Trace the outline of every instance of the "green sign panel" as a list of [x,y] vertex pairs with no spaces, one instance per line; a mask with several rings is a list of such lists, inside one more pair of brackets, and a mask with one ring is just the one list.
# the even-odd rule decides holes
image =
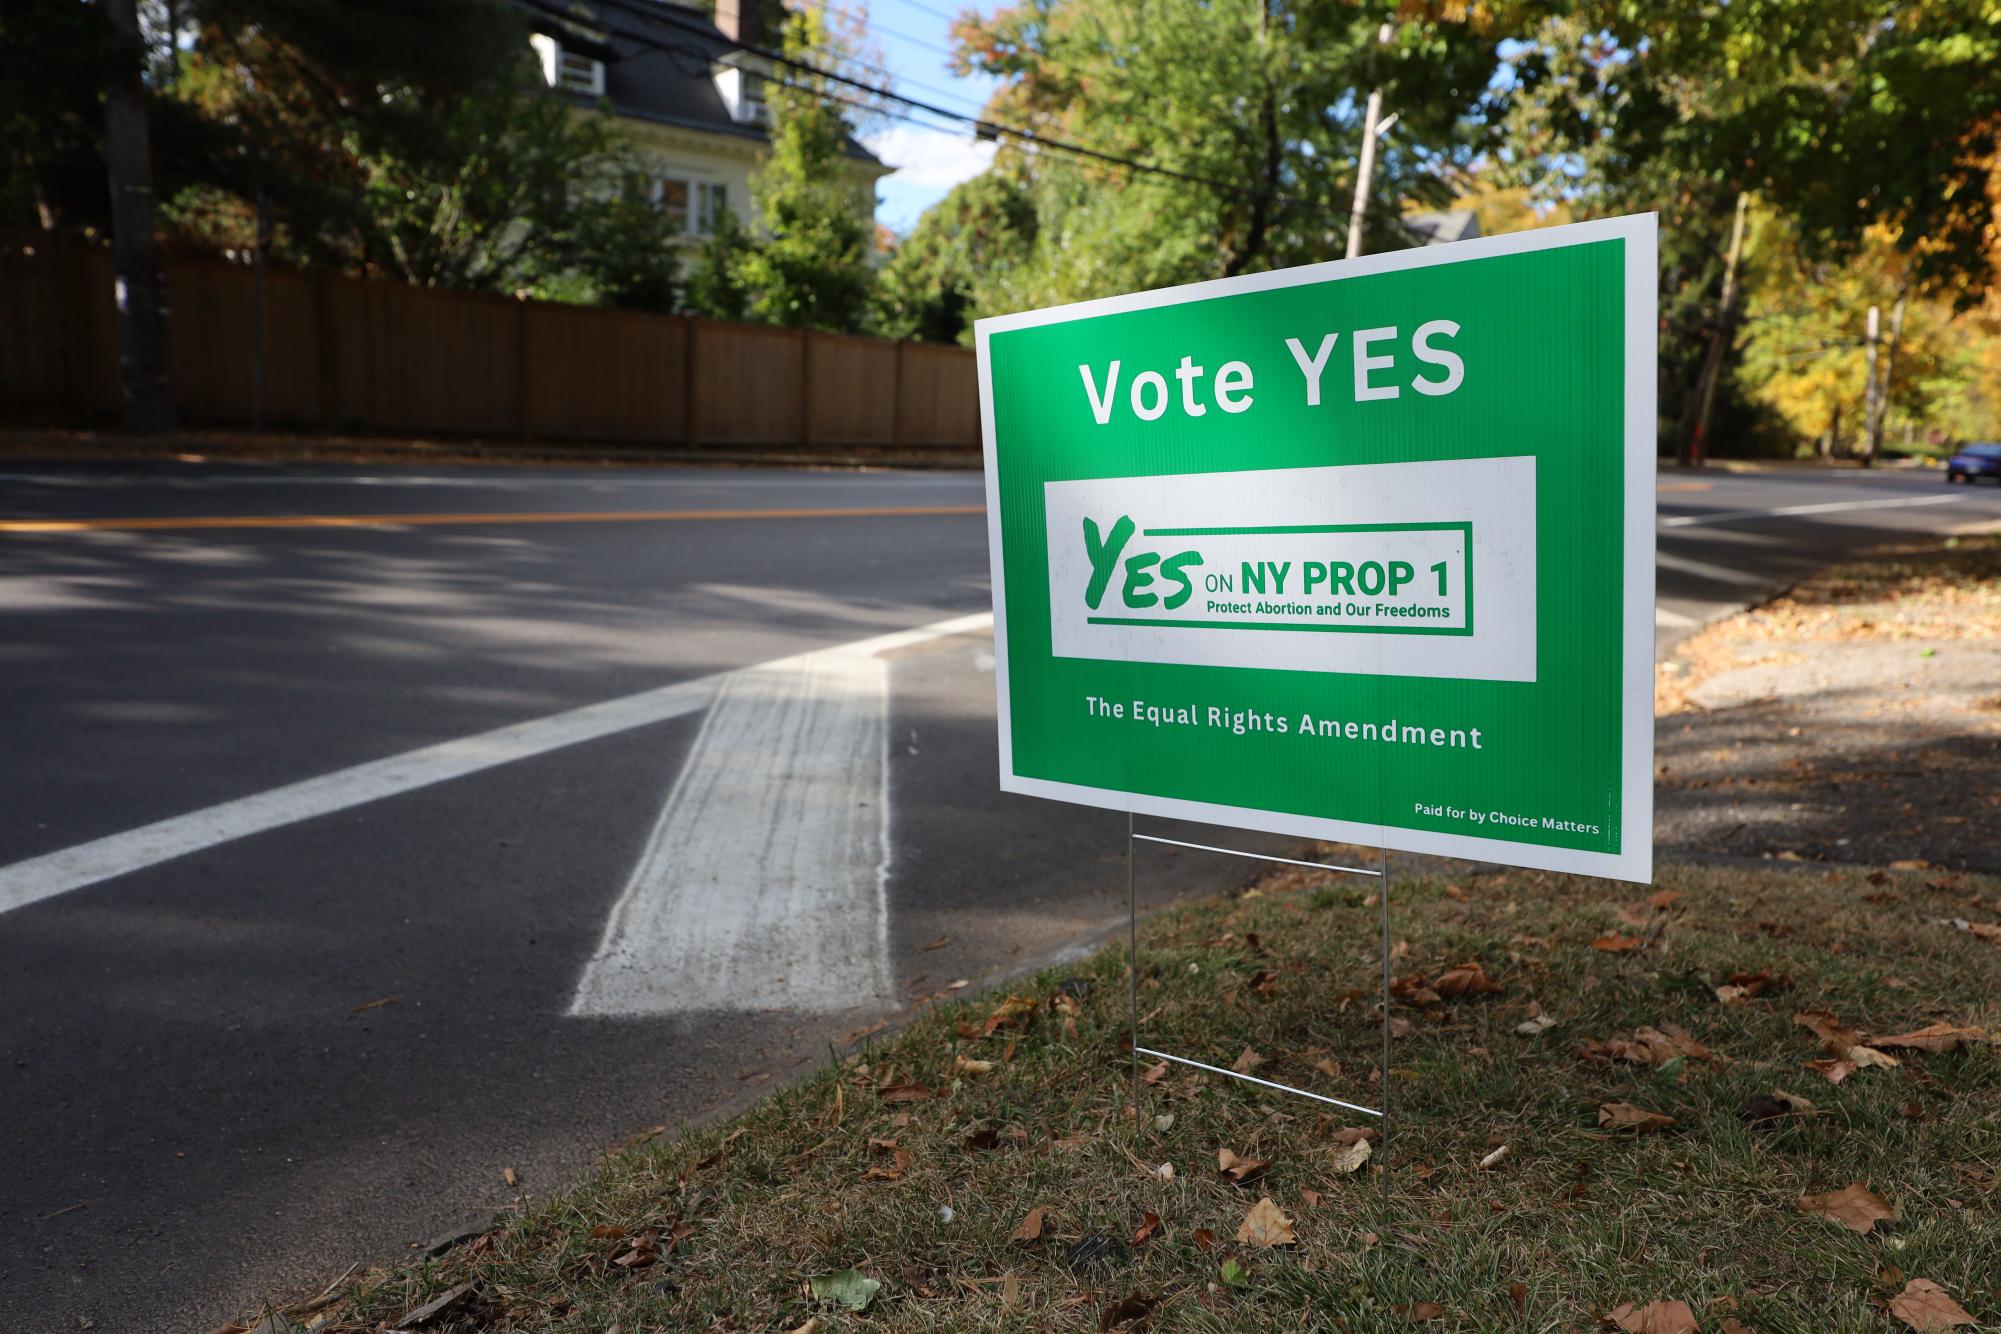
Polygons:
[[1169,817],[1641,881],[1651,878],[1656,231],[1647,214],[1162,290],[980,321],[977,330],[993,577],[1002,789]]

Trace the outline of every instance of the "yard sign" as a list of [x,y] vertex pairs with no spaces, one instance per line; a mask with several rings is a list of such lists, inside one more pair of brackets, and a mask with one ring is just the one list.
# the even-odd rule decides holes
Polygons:
[[1167,289],[979,321],[977,335],[994,598],[1002,789],[1141,813],[1639,881],[1651,878],[1656,288],[1656,220],[1645,214]]

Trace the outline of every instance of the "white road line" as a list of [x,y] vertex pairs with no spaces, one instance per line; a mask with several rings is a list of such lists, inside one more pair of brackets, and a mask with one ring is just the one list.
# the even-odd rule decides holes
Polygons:
[[632,1016],[717,1010],[825,1012],[895,1002],[886,946],[888,662],[874,653],[835,648],[780,665],[736,672],[725,681],[577,987],[569,1013],[579,1016]]
[[[0,914],[5,912],[247,836],[457,778],[503,764],[698,711],[709,703],[730,673],[721,673],[567,711],[371,762],[173,818],[0,868]],[[845,645],[851,651],[880,653],[937,638],[980,630],[991,624],[991,613],[979,613]],[[761,665],[776,669],[814,655],[807,653]]]
[[1774,582],[1771,578],[1656,549],[1656,563],[1659,568],[1677,571],[1715,582],[1729,583],[1744,587],[1766,587]]
[[1926,497],[1821,503],[1664,517],[1657,521],[1660,528],[1672,528],[1712,524],[1749,518],[1786,516],[1875,509],[1923,506],[1958,502],[1966,497],[1960,495],[1942,495]]

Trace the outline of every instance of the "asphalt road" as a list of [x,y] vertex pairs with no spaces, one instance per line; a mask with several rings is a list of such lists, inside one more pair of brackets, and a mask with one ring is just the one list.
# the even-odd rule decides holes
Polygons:
[[[1119,816],[996,795],[990,636],[972,619],[989,606],[980,478],[966,474],[13,464],[0,471],[0,1142],[10,1164],[0,1203],[0,1330],[205,1330],[265,1293],[294,1293],[565,1182],[635,1130],[723,1113],[825,1058],[827,1046],[963,979],[977,985],[1082,946],[1123,919],[1124,867]],[[1888,538],[2001,519],[2001,489],[1946,488],[1936,473],[1663,476],[1659,629],[1664,641],[1794,575]],[[1246,862],[1161,850],[1141,866],[1143,902],[1244,879]],[[768,735],[766,770],[725,762]],[[831,890],[803,867],[844,867]]]

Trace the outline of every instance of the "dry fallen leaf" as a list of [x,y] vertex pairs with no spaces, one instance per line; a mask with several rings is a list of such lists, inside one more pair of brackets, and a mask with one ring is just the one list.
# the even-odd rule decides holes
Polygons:
[[1603,1062],[1622,1060],[1637,1064],[1658,1067],[1677,1057],[1714,1062],[1718,1059],[1712,1051],[1692,1038],[1684,1029],[1672,1024],[1664,1024],[1662,1029],[1646,1026],[1636,1030],[1631,1039],[1616,1038],[1602,1042],[1587,1040],[1579,1042],[1579,1054],[1588,1060]]
[[1132,1235],[1131,1244],[1136,1247],[1146,1242],[1158,1233],[1161,1227],[1161,1221],[1158,1215],[1151,1212],[1144,1212],[1142,1222]]
[[1134,1291],[1125,1298],[1108,1306],[1100,1313],[1099,1331],[1109,1331],[1130,1323],[1144,1320],[1152,1311],[1158,1300]]
[[1977,1321],[1947,1293],[1930,1279],[1912,1279],[1889,1303],[1889,1312],[1919,1334],[1949,1330],[1956,1327],[1978,1325]]
[[1615,953],[1636,951],[1644,945],[1642,938],[1613,934],[1594,938],[1591,947],[1596,950]]
[[1682,1301],[1656,1301],[1639,1308],[1626,1302],[1606,1315],[1606,1322],[1631,1334],[1699,1334],[1699,1326],[1690,1307]]
[[1839,1084],[1858,1069],[1856,1064],[1845,1059],[1825,1058],[1805,1062],[1806,1067],[1820,1073],[1832,1084]]
[[1274,1247],[1293,1244],[1296,1240],[1292,1222],[1269,1197],[1262,1197],[1248,1212],[1237,1233],[1237,1241],[1264,1247]]
[[1837,1191],[1800,1198],[1797,1207],[1800,1211],[1819,1214],[1858,1234],[1870,1233],[1879,1221],[1894,1221],[1895,1212],[1889,1201],[1859,1182]]
[[1335,1152],[1332,1157],[1332,1165],[1335,1171],[1342,1174],[1353,1174],[1371,1157],[1373,1151],[1370,1141],[1366,1138],[1358,1138]]
[[1536,1036],[1556,1025],[1557,1021],[1553,1016],[1542,1014],[1530,1018],[1517,1025],[1515,1029],[1516,1033],[1525,1036]]
[[933,1096],[929,1088],[919,1084],[901,1084],[885,1087],[879,1091],[879,1096],[882,1101],[888,1103],[900,1103],[926,1100]]
[[1220,1173],[1236,1184],[1245,1184],[1263,1173],[1268,1165],[1264,1160],[1240,1156],[1228,1148],[1218,1148],[1218,1166]]
[[1265,1063],[1265,1058],[1248,1045],[1233,1064],[1232,1068],[1236,1073],[1247,1074]]
[[995,1061],[971,1058],[959,1053],[955,1060],[954,1066],[955,1072],[970,1076],[978,1076],[991,1073],[995,1068]]
[[1598,1108],[1598,1125],[1602,1128],[1617,1130],[1630,1130],[1640,1133],[1670,1127],[1677,1123],[1675,1117],[1647,1110],[1628,1103],[1605,1103]]
[[1169,1063],[1163,1060],[1148,1068],[1142,1075],[1142,1082],[1151,1085],[1158,1083],[1169,1071]]
[[1016,1241],[1031,1242],[1039,1240],[1042,1234],[1046,1206],[1036,1206],[1030,1210],[1023,1222],[1012,1235],[1011,1239]]
[[1858,1068],[1898,1068],[1902,1063],[1896,1058],[1867,1046],[1856,1046],[1848,1049],[1842,1058]]
[[1810,1029],[1836,1052],[1845,1054],[1849,1049],[1860,1045],[1864,1039],[1861,1034],[1840,1024],[1835,1015],[1827,1010],[1796,1012],[1793,1016],[1793,1023]]
[[1423,1321],[1441,1318],[1448,1312],[1442,1304],[1429,1300],[1421,1300],[1408,1304],[1397,1304],[1392,1307],[1393,1314],[1412,1320]]
[[510,1167],[505,1167],[502,1174],[505,1184],[511,1188],[517,1186],[519,1181],[518,1174],[514,1168]]
[[1479,962],[1472,961],[1452,966],[1431,985],[1442,996],[1455,996],[1501,994],[1506,989],[1489,977]]
[[1866,1045],[1870,1047],[1920,1050],[1928,1052],[1942,1052],[1954,1049],[1963,1041],[1989,1041],[1989,1034],[1983,1028],[1939,1023],[1908,1033],[1867,1039]]

